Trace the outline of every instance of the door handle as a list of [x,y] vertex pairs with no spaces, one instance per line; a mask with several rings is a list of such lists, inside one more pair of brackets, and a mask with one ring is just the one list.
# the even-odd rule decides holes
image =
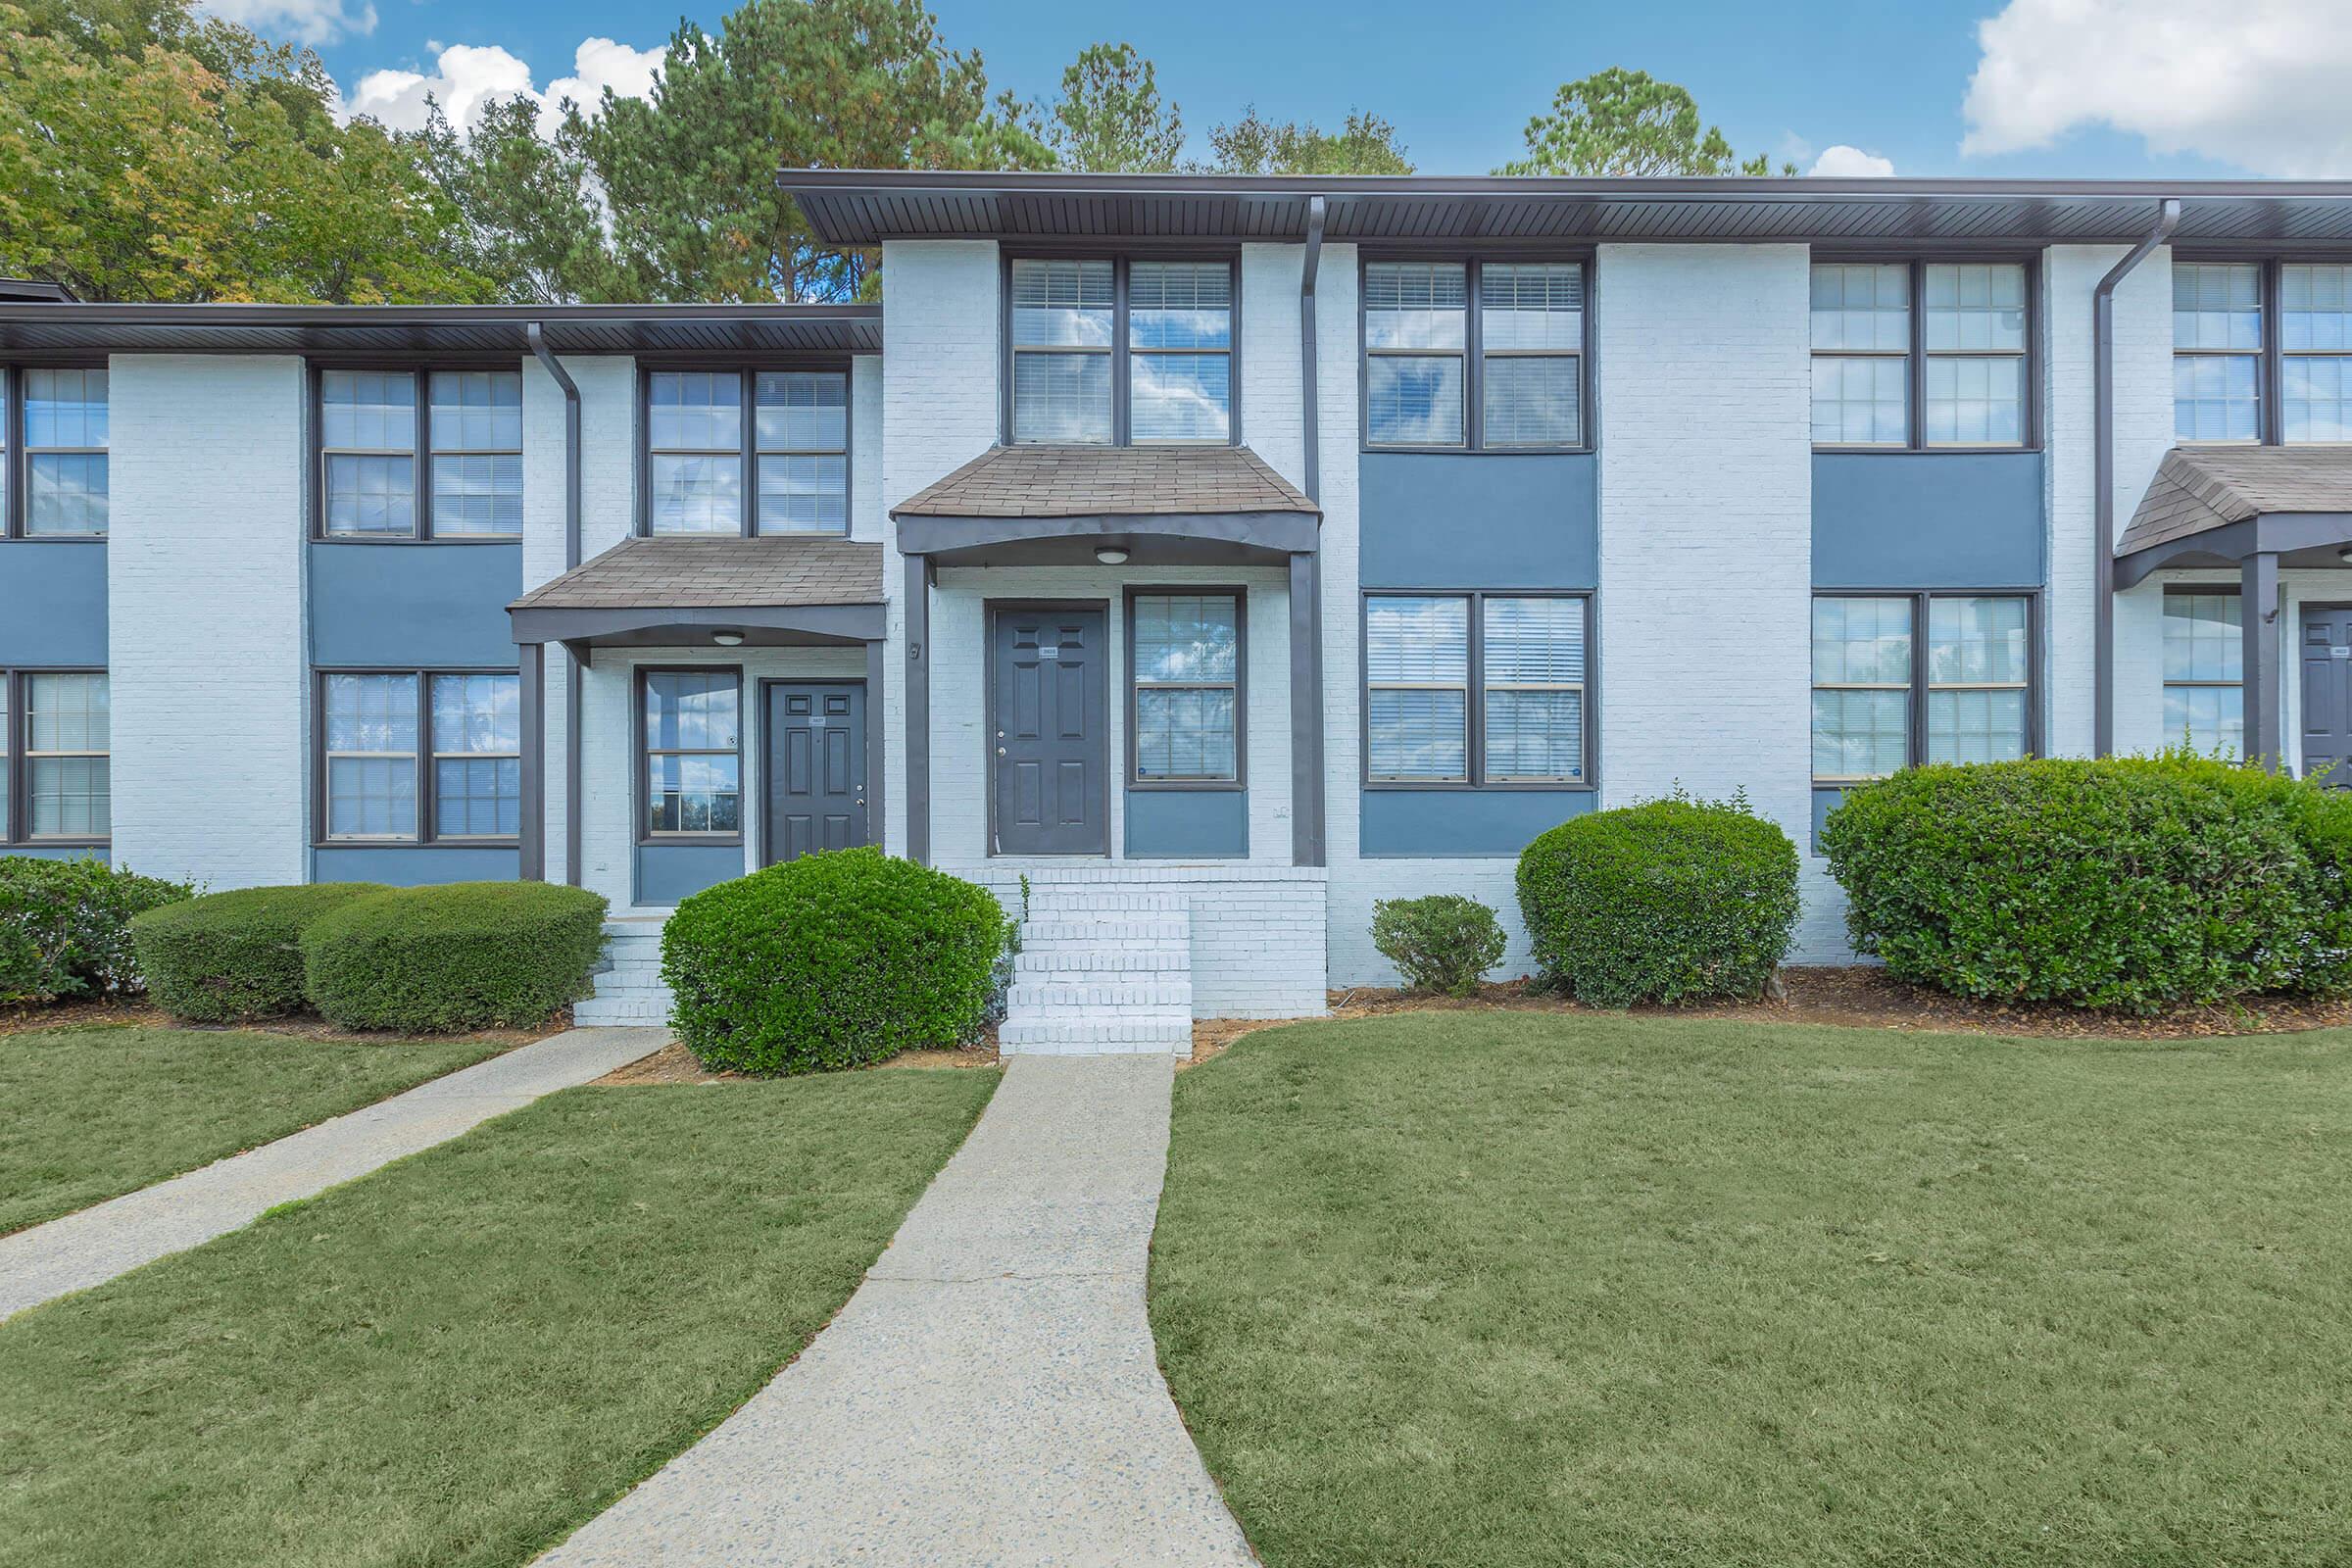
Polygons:
[[1000,746],[997,750],[998,757],[1004,757],[1007,755],[1006,748]]

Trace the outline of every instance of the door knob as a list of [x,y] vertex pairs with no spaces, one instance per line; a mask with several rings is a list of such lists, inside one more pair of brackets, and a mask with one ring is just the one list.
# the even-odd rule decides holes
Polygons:
[[1006,748],[1003,747],[997,748],[997,755],[1003,757],[1007,755]]

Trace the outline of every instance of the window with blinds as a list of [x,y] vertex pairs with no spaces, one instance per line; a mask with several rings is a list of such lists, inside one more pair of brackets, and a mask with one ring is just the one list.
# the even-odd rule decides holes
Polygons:
[[1134,442],[1226,442],[1231,436],[1233,270],[1229,262],[1137,262],[1130,264],[1128,313],[1131,438]]
[[1106,260],[1015,260],[1011,265],[1012,433],[1017,442],[1055,444],[1107,444],[1113,440],[1113,363],[1116,282],[1113,263]]
[[2184,442],[2252,441],[2260,439],[2262,422],[2261,368],[2264,343],[2263,270],[2258,264],[2181,262],[2173,270],[2174,399],[2177,437]]
[[1241,756],[1242,598],[1236,593],[1137,593],[1129,597],[1133,694],[1133,782],[1140,784],[1214,784],[1239,782]]
[[1581,595],[1368,595],[1365,610],[1365,774],[1368,784],[1582,785],[1588,779],[1587,693],[1588,601]]

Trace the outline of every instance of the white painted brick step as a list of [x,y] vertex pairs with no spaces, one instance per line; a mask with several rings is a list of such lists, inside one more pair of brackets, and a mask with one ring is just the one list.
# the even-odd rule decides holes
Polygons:
[[1004,1020],[999,1028],[999,1047],[1004,1054],[1101,1054],[1155,1052],[1189,1055],[1192,1041],[1191,897],[1183,892],[1107,884],[1070,883],[1032,887]]
[[1148,984],[1089,977],[1080,980],[1034,984],[1016,983],[1008,990],[1007,1010],[1014,1014],[1098,1011],[1191,1016],[1193,998],[1190,979],[1161,979]]

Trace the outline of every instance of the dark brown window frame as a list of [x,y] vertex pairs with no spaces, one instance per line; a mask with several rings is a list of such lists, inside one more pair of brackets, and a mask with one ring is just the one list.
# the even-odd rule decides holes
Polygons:
[[[5,726],[0,728],[0,763],[6,771],[5,820],[0,820],[0,847],[15,849],[97,849],[111,847],[111,836],[34,835],[29,831],[30,810],[29,770],[26,744],[29,734],[29,715],[24,694],[29,679],[36,676],[90,674],[110,677],[110,721],[111,717],[111,674],[107,667],[81,664],[50,666],[19,665],[0,668],[0,698],[5,698]],[[110,733],[109,762],[110,766],[110,822],[112,803],[112,754]]]
[[[1597,592],[1593,589],[1432,587],[1368,589],[1359,591],[1357,682],[1359,787],[1365,791],[1587,792],[1598,789],[1601,668],[1598,638]],[[1484,603],[1490,599],[1574,599],[1584,605],[1585,660],[1582,775],[1574,779],[1486,779],[1485,728]],[[1467,599],[1469,618],[1466,680],[1465,778],[1458,780],[1374,778],[1370,768],[1369,720],[1369,609],[1378,599]]]
[[[103,543],[111,534],[111,416],[112,382],[110,371],[110,445],[103,450],[109,458],[110,481],[109,528],[96,533],[29,533],[29,484],[28,413],[24,392],[26,370],[110,370],[108,361],[82,358],[53,359],[28,358],[0,363],[0,392],[5,394],[5,420],[0,422],[0,439],[5,441],[5,451],[0,453],[0,542],[26,540],[38,543]],[[97,451],[102,449],[45,448],[41,451]]]
[[[1906,351],[1906,439],[1901,443],[1812,443],[1812,451],[1827,453],[1965,455],[2038,452],[2044,448],[2041,348],[2042,282],[2038,253],[2002,249],[1973,250],[1906,250],[1815,248],[1808,261],[1808,302],[1812,265],[1904,265],[1909,270],[1909,333]],[[1926,379],[1926,270],[1930,265],[2012,265],[2022,267],[2025,298],[2025,346],[2022,356],[2000,351],[1936,351],[1936,358],[2022,358],[2024,385],[2020,442],[2008,444],[1929,443],[1925,440]],[[1808,412],[1810,407],[1810,367],[1815,359],[1874,357],[1857,351],[1812,349],[1808,310]]]
[[[1249,630],[1250,596],[1247,587],[1233,584],[1141,583],[1124,585],[1122,598],[1124,677],[1125,787],[1133,792],[1232,793],[1246,791],[1248,782]],[[1230,779],[1147,779],[1140,776],[1137,722],[1139,686],[1136,656],[1136,604],[1141,598],[1230,597],[1236,604],[1236,670],[1232,684],[1235,694],[1235,776]]]
[[[2030,758],[2041,756],[2043,740],[2044,661],[2043,637],[2043,591],[2040,587],[1998,586],[1952,588],[1826,587],[1814,589],[1808,600],[1842,599],[1905,599],[1912,603],[1912,643],[1910,677],[1906,703],[1906,767],[1927,765],[1928,632],[1930,604],[1937,599],[2023,599],[2027,605],[2026,732],[2023,741],[2023,756]],[[1822,688],[1811,680],[1811,605],[1809,601],[1806,634],[1808,653],[1808,700],[1807,716],[1808,777],[1816,790],[1848,790],[1871,780],[1810,774],[1811,693]]]
[[[318,358],[306,361],[308,478],[307,502],[311,515],[310,538],[315,542],[342,545],[515,545],[523,533],[439,535],[432,528],[432,446],[430,436],[430,378],[436,372],[484,371],[523,375],[518,362],[469,359]],[[415,444],[411,452],[416,514],[411,532],[399,534],[335,533],[327,530],[325,466],[329,452],[323,441],[323,373],[329,370],[408,375],[416,386]],[[526,422],[518,455],[528,455],[528,428]]]
[[[1475,250],[1379,247],[1364,249],[1359,255],[1356,284],[1358,440],[1360,453],[1519,456],[1550,457],[1591,453],[1596,450],[1596,251],[1591,248],[1549,246],[1526,251],[1485,246]],[[1571,445],[1487,445],[1484,438],[1485,352],[1480,298],[1482,266],[1487,263],[1576,265],[1582,269],[1584,292],[1579,350],[1579,443]],[[1374,442],[1370,432],[1368,389],[1370,351],[1367,332],[1366,274],[1373,264],[1457,262],[1465,266],[1464,413],[1463,443],[1452,445]]]
[[[433,750],[431,681],[436,676],[494,675],[522,679],[518,669],[488,666],[338,665],[315,666],[312,683],[311,767],[313,800],[313,849],[458,847],[498,849],[519,847],[520,836],[441,835],[435,825],[437,791],[433,777],[436,756]],[[416,771],[416,830],[413,835],[334,835],[330,832],[326,736],[327,728],[326,692],[328,678],[341,675],[405,676],[417,680],[417,726],[414,763]]]
[[[839,356],[758,356],[750,358],[730,357],[722,362],[660,357],[639,359],[637,370],[636,518],[633,532],[636,537],[696,538],[847,539],[856,535],[856,379],[853,360]],[[653,516],[651,390],[656,373],[731,373],[741,379],[739,446],[735,455],[740,466],[737,531],[701,530],[654,535]],[[762,535],[758,528],[757,377],[763,372],[836,373],[842,377],[844,390],[844,525],[838,533],[799,530]],[[792,455],[802,449],[779,449],[774,455]]]
[[[1240,252],[1236,248],[1181,246],[1144,250],[1060,247],[1035,244],[1001,248],[999,271],[1000,443],[1004,446],[1051,444],[1017,442],[1014,433],[1014,368],[1012,270],[1015,263],[1025,261],[1095,261],[1111,263],[1113,270],[1113,331],[1110,345],[1112,416],[1111,438],[1101,447],[1206,448],[1243,446],[1243,280]],[[1132,264],[1136,262],[1226,262],[1231,271],[1230,342],[1227,350],[1229,430],[1224,440],[1133,440],[1131,400],[1133,351],[1129,329],[1129,280]]]
[[[722,847],[743,845],[750,803],[745,797],[745,752],[753,717],[745,711],[746,676],[743,664],[654,662],[636,664],[632,676],[632,841],[637,847],[681,846]],[[738,695],[735,757],[737,760],[738,827],[731,832],[696,831],[654,832],[648,826],[652,795],[651,762],[654,753],[647,743],[648,697],[649,677],[660,674],[721,674],[733,677]]]

